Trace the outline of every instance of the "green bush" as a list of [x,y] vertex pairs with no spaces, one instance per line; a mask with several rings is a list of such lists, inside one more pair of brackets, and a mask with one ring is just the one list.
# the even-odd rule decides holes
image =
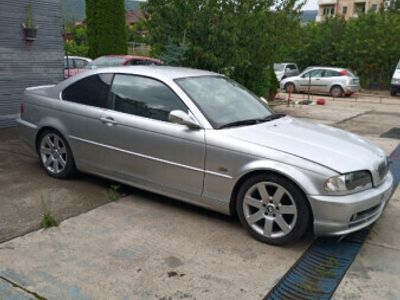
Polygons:
[[65,55],[73,55],[87,57],[89,48],[87,45],[84,44],[78,45],[74,40],[65,42],[64,47]]

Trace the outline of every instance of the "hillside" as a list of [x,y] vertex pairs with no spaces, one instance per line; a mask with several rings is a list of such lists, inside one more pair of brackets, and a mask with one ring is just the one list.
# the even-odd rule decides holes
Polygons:
[[[85,13],[85,0],[62,0],[64,12],[64,18],[66,22],[69,22],[73,20],[77,21],[81,21],[86,18]],[[125,0],[125,6],[127,10],[138,10],[140,6],[141,2],[142,1],[130,0]]]

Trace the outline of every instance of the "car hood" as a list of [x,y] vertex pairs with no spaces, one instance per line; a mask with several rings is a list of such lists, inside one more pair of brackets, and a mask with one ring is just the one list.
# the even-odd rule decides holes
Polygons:
[[340,173],[343,173],[360,170],[372,170],[384,159],[385,155],[384,151],[371,143],[356,135],[339,129],[324,125],[310,123],[289,117],[285,117],[280,119],[255,125],[238,127],[223,130],[224,134],[236,139],[281,151],[316,163],[322,165]]

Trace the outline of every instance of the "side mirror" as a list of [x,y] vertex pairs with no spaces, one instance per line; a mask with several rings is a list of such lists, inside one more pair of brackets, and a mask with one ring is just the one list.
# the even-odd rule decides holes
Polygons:
[[201,128],[199,124],[188,114],[183,111],[179,110],[174,110],[170,112],[168,116],[168,120],[173,123],[182,124],[180,125],[185,125],[190,128],[193,129],[199,129]]

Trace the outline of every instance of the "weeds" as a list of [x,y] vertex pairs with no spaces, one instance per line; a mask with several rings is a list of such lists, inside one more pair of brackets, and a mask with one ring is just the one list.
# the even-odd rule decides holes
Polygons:
[[56,227],[60,224],[59,223],[56,218],[52,215],[50,207],[51,207],[51,201],[49,200],[49,196],[41,194],[41,201],[43,212],[44,212],[42,218],[41,223],[41,227],[46,229],[52,227]]
[[119,191],[120,185],[112,184],[107,191],[107,195],[111,202],[112,201],[118,201],[121,197],[122,196],[120,192]]
[[48,210],[46,210],[43,216],[41,223],[41,227],[44,228],[56,227],[60,224],[59,223],[52,215],[50,211]]

